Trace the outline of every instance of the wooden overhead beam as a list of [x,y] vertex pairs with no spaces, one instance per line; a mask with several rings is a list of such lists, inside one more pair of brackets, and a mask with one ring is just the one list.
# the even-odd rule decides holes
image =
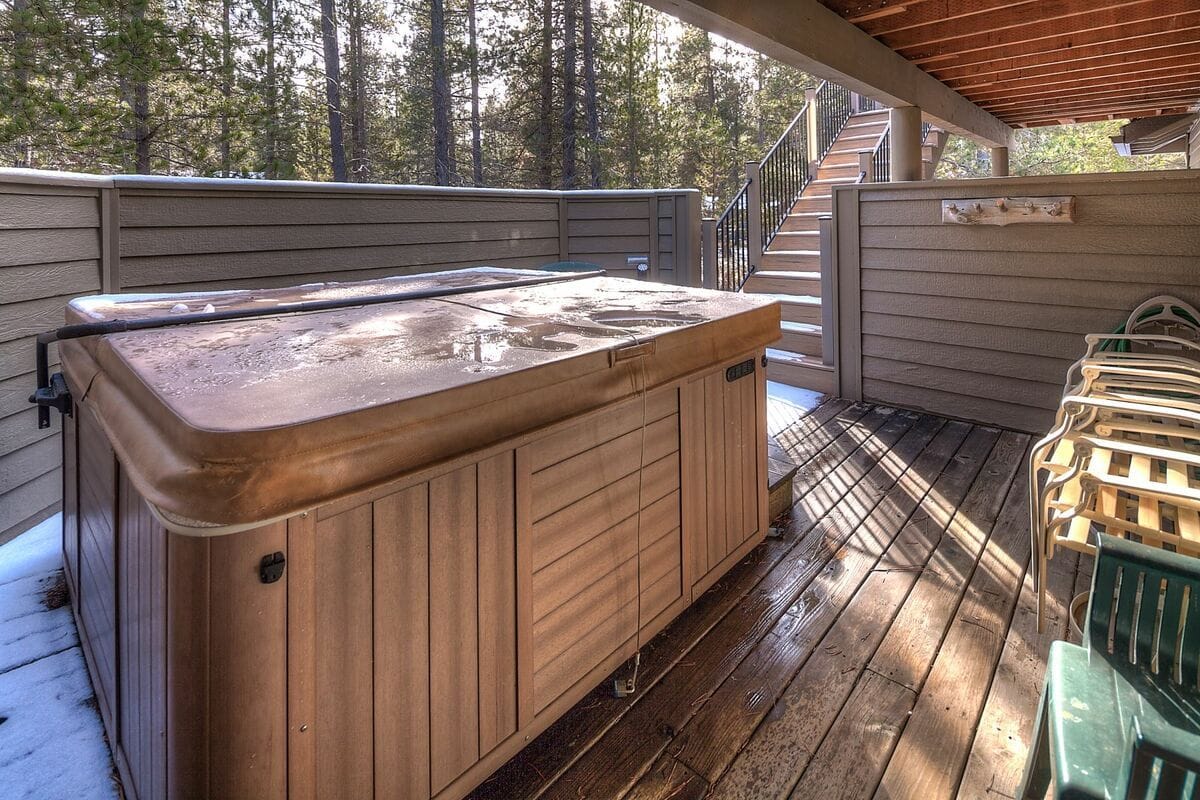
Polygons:
[[1200,26],[1188,29],[1124,39],[1117,44],[1094,45],[1089,47],[1075,47],[1017,58],[1007,57],[968,66],[950,66],[930,68],[931,73],[950,86],[968,85],[977,81],[993,82],[1014,77],[1054,75],[1098,67],[1136,64],[1155,59],[1190,55],[1200,50]]
[[[1016,127],[1023,129],[1062,124],[1059,120],[1052,118],[1032,118],[1012,123]],[[1095,114],[1086,114],[1074,119],[1073,124],[1079,124],[1110,120],[1117,118],[1123,118],[1128,115],[1120,115],[1109,112]],[[1190,106],[1179,106],[1174,108],[1154,109],[1138,115],[1138,117],[1176,114],[1189,113]]]
[[1118,42],[1127,26],[1139,23],[1153,23],[1162,28],[1162,20],[1175,17],[1196,8],[1194,0],[1138,0],[1118,8],[1109,7],[1091,11],[1086,2],[1078,5],[1079,0],[1071,0],[1072,13],[1050,21],[1044,20],[995,30],[984,27],[965,27],[963,21],[947,23],[947,35],[936,43],[924,44],[907,41],[905,36],[883,37],[883,42],[906,58],[916,61],[924,61],[944,56],[954,56],[999,48],[1007,49],[1069,38],[1074,41],[1076,37],[1096,33],[1115,35]]
[[1108,92],[1096,96],[1082,97],[1071,95],[1063,95],[1059,101],[1041,99],[990,103],[986,106],[998,115],[1011,115],[1015,109],[1054,109],[1087,107],[1116,109],[1114,107],[1126,102],[1135,103],[1150,102],[1160,98],[1200,100],[1200,76],[1194,76],[1191,80],[1178,86],[1164,87],[1160,89],[1142,89]]
[[928,119],[943,128],[991,146],[1007,146],[1012,134],[1011,128],[815,0],[649,0],[647,4],[782,61],[891,106],[914,105],[920,107]]
[[[1059,60],[1068,60],[1073,57],[1071,51],[1094,45],[1109,45],[1121,50],[1126,49],[1121,43],[1143,36],[1163,36],[1163,24],[1153,21],[1139,21],[1066,35],[1061,35],[1018,43],[1009,42],[969,52],[949,53],[933,56],[909,56],[917,65],[925,65],[932,71],[939,71],[952,67],[976,67],[1001,59],[1010,59],[1015,63],[1029,63],[1028,55],[1054,54]],[[1176,15],[1171,24],[1174,30],[1191,30],[1200,29],[1200,11]]]
[[1003,84],[987,91],[972,92],[968,94],[972,101],[990,108],[1000,107],[1006,104],[1068,96],[1073,99],[1080,99],[1124,90],[1165,88],[1183,88],[1196,85],[1200,71],[1194,67],[1186,70],[1177,68],[1167,74],[1146,76],[1130,80],[1117,80],[1118,76],[1111,73],[1106,79],[1077,82],[1067,85],[1047,86],[1025,89],[1019,89]]
[[[1018,41],[1034,38],[1037,31],[1051,29],[1056,33],[1067,33],[1078,30],[1085,30],[1097,16],[1103,15],[1110,19],[1114,16],[1128,14],[1130,21],[1146,18],[1148,0],[1094,0],[1062,0],[1053,4],[1037,2],[1006,7],[927,25],[905,29],[879,37],[895,50],[930,47],[952,42],[970,42],[981,37]],[[1149,0],[1159,7],[1166,5],[1158,0]]]
[[[873,36],[880,36],[927,25],[957,19],[1000,9],[1006,9],[1028,3],[1031,0],[945,0],[932,4],[925,4],[909,10],[903,16],[878,18],[863,23],[855,22],[865,32]],[[834,3],[835,7],[841,10],[841,4]]]
[[1052,70],[1012,70],[1001,73],[982,74],[966,78],[942,81],[961,93],[972,93],[973,97],[977,91],[989,91],[994,87],[1002,87],[1007,91],[1057,86],[1067,88],[1113,77],[1130,78],[1170,72],[1200,71],[1200,42],[1185,49],[1170,48],[1172,54],[1151,58],[1134,58],[1131,63],[1121,53],[1122,59],[1106,62],[1102,59],[1093,59],[1093,66]]
[[1037,106],[1014,110],[1005,115],[1013,124],[1024,123],[1028,124],[1033,120],[1092,117],[1100,119],[1111,113],[1120,118],[1133,118],[1158,114],[1176,113],[1172,109],[1189,107],[1194,101],[1194,96],[1182,96],[1157,98],[1141,101],[1131,99],[1123,101],[1096,105],[1085,105],[1069,104],[1055,107]]

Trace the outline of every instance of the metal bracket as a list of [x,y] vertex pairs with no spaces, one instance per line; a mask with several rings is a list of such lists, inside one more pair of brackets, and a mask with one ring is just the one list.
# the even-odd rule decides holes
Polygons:
[[[73,402],[63,374],[59,372],[52,375],[49,380],[49,385],[38,388],[29,398],[29,402],[37,405],[39,409],[46,408],[47,412],[39,411],[39,416],[48,412],[48,408],[54,408],[64,415],[71,416],[73,412]],[[39,418],[39,427],[49,427],[48,413],[44,425]]]

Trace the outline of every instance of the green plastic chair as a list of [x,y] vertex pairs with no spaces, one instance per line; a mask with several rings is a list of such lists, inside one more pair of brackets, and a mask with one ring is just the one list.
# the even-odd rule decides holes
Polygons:
[[1200,799],[1200,560],[1101,534],[1094,573],[1083,646],[1061,641],[1051,644],[1046,679],[1019,797],[1042,800],[1052,783],[1054,798]]

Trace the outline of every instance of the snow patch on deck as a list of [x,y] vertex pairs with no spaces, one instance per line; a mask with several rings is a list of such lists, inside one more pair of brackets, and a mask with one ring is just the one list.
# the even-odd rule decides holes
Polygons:
[[78,798],[88,800],[118,797],[112,762],[81,651],[73,619],[62,582],[61,545],[61,515],[55,516],[0,547],[0,784],[5,798]]
[[777,435],[798,420],[810,413],[826,399],[825,394],[772,381],[767,381],[767,408],[768,434]]

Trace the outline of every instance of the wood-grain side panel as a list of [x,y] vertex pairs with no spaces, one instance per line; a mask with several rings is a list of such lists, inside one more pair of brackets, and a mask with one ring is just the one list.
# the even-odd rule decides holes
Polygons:
[[[262,555],[287,550],[286,524],[282,522],[230,536],[209,539],[208,656],[206,675],[207,691],[209,797],[283,798],[286,794],[287,712],[286,672],[287,666],[287,575],[275,583],[263,584],[258,571]],[[173,633],[180,637],[198,635],[196,630],[178,629]],[[172,603],[187,604],[190,598],[178,596]]]
[[429,484],[422,483],[374,501],[375,676],[374,699],[375,792],[380,798],[395,797],[429,798],[430,794],[429,527]]
[[317,797],[372,797],[373,788],[373,716],[374,694],[372,666],[374,651],[372,564],[374,559],[371,505],[363,505],[317,523],[315,553],[316,572],[315,669],[317,704],[315,723],[317,741],[315,759]]
[[481,757],[517,730],[517,629],[515,504],[514,495],[514,456],[508,451],[479,462],[477,470],[479,691],[479,750]]
[[164,797],[166,791],[166,740],[159,734],[166,729],[166,594],[167,590],[166,533],[154,519],[124,470],[120,470],[119,484],[118,553],[118,661],[121,677],[119,743],[129,768],[133,795],[140,798]]
[[436,794],[468,768],[479,758],[478,549],[477,544],[476,465],[472,464],[432,480],[429,488],[430,562],[430,723],[432,789]]

